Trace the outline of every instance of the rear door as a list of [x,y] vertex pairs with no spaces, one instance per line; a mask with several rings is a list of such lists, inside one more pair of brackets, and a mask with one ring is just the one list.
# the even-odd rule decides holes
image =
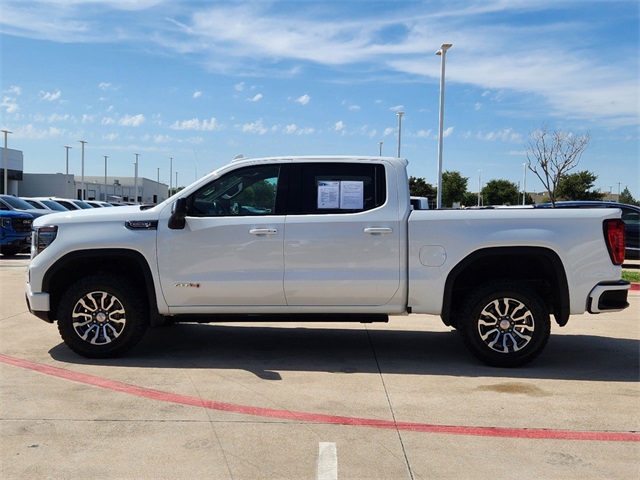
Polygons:
[[291,306],[323,305],[348,306],[374,306],[388,304],[400,286],[401,247],[402,232],[397,199],[390,196],[386,188],[386,172],[384,163],[360,162],[311,162],[293,165],[284,244],[285,267],[284,286],[287,304]]

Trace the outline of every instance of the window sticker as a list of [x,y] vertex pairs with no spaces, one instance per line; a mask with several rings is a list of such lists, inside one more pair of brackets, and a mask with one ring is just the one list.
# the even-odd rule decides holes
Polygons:
[[362,210],[364,205],[364,181],[342,181],[340,187],[340,209],[358,210]]
[[339,202],[340,194],[340,181],[319,181],[317,189],[317,209],[338,209],[340,204]]
[[364,181],[318,181],[317,186],[317,209],[363,210],[364,206]]

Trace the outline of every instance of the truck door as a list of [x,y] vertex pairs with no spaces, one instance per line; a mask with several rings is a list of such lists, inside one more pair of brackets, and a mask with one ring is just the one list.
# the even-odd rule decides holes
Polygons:
[[386,191],[385,167],[383,163],[355,162],[333,163],[318,162],[293,164],[292,167],[284,247],[285,263],[284,285],[287,304],[291,306],[323,305],[348,306],[366,306],[383,305],[389,302],[398,290],[400,283],[402,223],[399,217],[397,195]]
[[283,285],[284,265],[283,261],[284,215],[279,213],[280,207],[277,203],[281,165],[256,165],[231,171],[207,184],[187,198],[188,212],[184,229],[174,230],[167,228],[167,222],[160,222],[158,236],[158,256],[159,276],[165,300],[174,313],[188,313],[182,307],[197,307],[200,312],[203,306],[227,306],[285,305]]

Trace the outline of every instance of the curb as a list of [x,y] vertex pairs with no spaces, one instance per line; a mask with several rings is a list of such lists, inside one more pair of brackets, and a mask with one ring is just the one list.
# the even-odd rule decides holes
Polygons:
[[640,283],[631,283],[630,288],[631,291],[640,291]]

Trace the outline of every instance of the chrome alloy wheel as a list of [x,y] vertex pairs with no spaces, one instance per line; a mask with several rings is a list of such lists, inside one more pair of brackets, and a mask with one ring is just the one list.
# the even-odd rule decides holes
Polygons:
[[125,309],[119,299],[112,294],[102,291],[96,291],[85,294],[73,307],[72,316],[72,323],[75,333],[83,340],[94,345],[106,345],[117,339],[125,329],[126,321],[126,314]]
[[535,322],[533,313],[521,301],[511,298],[500,298],[492,301],[483,308],[477,323],[478,332],[483,342],[494,351],[501,353],[509,353],[519,351],[530,343],[535,329]]

